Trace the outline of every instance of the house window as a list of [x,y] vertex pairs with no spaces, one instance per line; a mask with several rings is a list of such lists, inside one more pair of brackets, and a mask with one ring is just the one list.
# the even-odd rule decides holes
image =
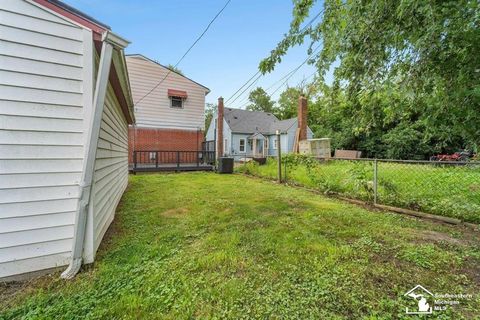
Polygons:
[[277,139],[274,139],[273,142],[273,149],[277,149]]
[[171,103],[171,107],[174,108],[178,108],[182,109],[183,107],[183,98],[179,97],[172,96],[171,98],[170,96]]
[[268,145],[268,138],[265,138],[264,141],[264,149],[267,150],[268,150],[269,146]]
[[239,151],[241,152],[245,152],[245,139],[240,139],[239,142]]

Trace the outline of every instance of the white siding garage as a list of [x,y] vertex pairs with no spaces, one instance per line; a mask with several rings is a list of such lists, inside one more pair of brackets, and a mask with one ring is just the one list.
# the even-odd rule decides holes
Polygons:
[[128,123],[118,107],[118,103],[110,87],[109,89],[102,118],[95,165],[94,184],[93,191],[94,231],[94,252],[98,247],[103,237],[114,216],[115,210],[123,192],[127,186],[128,180]]
[[[43,6],[44,0],[33,1],[21,0],[2,0],[0,4],[0,254],[0,280],[19,275],[69,264],[71,259],[80,199],[82,191],[81,184],[84,177],[93,119],[96,72],[93,65],[95,48],[102,46],[101,35],[97,33],[105,26],[100,25],[94,30],[85,26],[88,19],[70,11],[65,7],[55,7],[55,1]],[[112,220],[115,209],[127,184],[127,136],[128,122],[132,122],[130,111],[131,101],[128,85],[118,86],[122,79],[127,79],[126,70],[119,68],[124,60],[123,49],[115,47],[112,60],[116,61],[111,68],[108,93],[103,111],[100,138],[94,142],[97,146],[94,180],[95,197],[91,199],[89,208],[95,219],[89,215],[89,225],[95,225],[95,239],[85,238],[85,244],[94,242],[95,246],[85,246],[84,255],[88,263],[92,260],[104,233]],[[112,74],[116,75],[116,90],[111,86]],[[124,89],[123,97],[119,97],[119,87]],[[127,108],[121,104],[127,102]]]

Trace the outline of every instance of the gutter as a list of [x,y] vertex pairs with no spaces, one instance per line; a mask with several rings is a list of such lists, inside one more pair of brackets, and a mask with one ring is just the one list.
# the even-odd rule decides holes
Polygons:
[[76,275],[82,266],[84,244],[85,238],[87,217],[91,198],[91,192],[93,181],[95,160],[102,117],[109,80],[110,68],[112,64],[113,49],[122,50],[128,45],[127,41],[109,31],[102,34],[102,47],[99,62],[96,85],[94,93],[92,115],[88,133],[84,168],[80,185],[80,198],[76,214],[74,235],[73,240],[72,255],[70,263],[66,270],[61,274],[61,278],[66,279],[71,279]]

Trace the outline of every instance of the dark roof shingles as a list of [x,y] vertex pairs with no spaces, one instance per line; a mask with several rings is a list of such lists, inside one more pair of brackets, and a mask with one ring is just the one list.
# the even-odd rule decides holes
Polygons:
[[241,109],[229,108],[225,108],[224,115],[226,121],[230,127],[231,131],[237,133],[243,133],[252,134],[258,132],[265,134],[273,134],[277,130],[286,131],[296,122],[296,118],[284,120],[279,120],[276,116],[271,113],[256,111],[250,111]]

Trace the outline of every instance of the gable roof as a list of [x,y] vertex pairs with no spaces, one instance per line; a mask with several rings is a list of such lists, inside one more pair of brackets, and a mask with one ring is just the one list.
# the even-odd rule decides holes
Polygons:
[[297,117],[293,117],[295,118],[285,119],[287,120],[282,120],[272,123],[271,132],[276,132],[274,131],[279,130],[282,132],[288,131],[297,121]]
[[265,133],[270,132],[270,127],[274,121],[279,121],[277,117],[271,113],[262,112],[258,111],[249,111],[241,109],[225,108],[224,111],[224,118],[228,125],[229,125],[232,132],[241,133],[250,133],[260,132]]
[[248,137],[248,139],[252,139],[256,138],[265,139],[265,137],[262,133],[258,132],[257,132],[253,134]]
[[285,132],[297,122],[297,118],[293,118],[285,120],[279,120],[276,116],[271,113],[256,111],[250,111],[241,109],[229,108],[224,108],[224,119],[230,127],[231,131],[237,133],[245,133],[252,134],[258,132],[264,134],[274,134],[278,130]]
[[207,87],[189,78],[182,74],[170,69],[166,66],[161,64],[160,63],[145,56],[141,54],[127,54],[126,56],[127,58],[131,57],[135,57],[143,59],[159,66],[169,70],[173,73],[174,73],[206,89],[206,96],[209,92],[210,94],[210,89]]

